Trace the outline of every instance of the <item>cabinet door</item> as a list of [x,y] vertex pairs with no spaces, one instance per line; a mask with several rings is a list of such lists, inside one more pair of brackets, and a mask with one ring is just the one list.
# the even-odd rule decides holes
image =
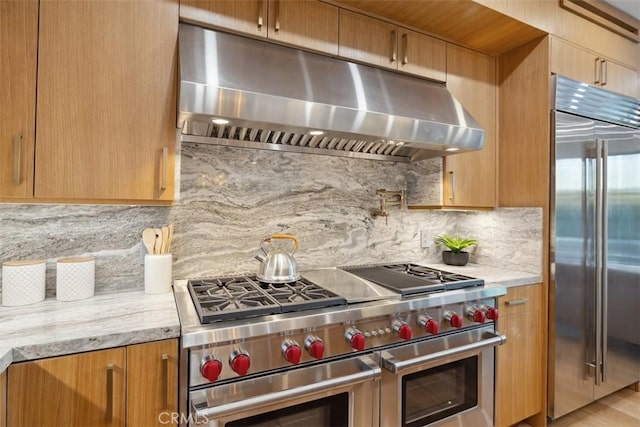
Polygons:
[[0,198],[24,198],[33,196],[33,157],[35,130],[36,54],[37,50],[38,1],[30,1],[0,0],[0,71],[0,93],[2,94],[0,104]]
[[541,327],[542,323],[540,306],[542,285],[531,285],[519,287],[509,288],[507,295],[499,299],[499,311],[498,330],[507,336],[506,344],[497,347],[496,364],[497,368],[496,377],[496,426],[510,426],[541,411],[542,407],[542,334]]
[[39,198],[123,200],[169,200],[173,199],[176,103],[178,4],[176,0],[95,2],[44,1],[40,5],[40,20],[36,135],[35,196]]
[[421,76],[442,82],[446,81],[446,42],[403,28],[399,28],[400,37],[398,41],[399,45],[399,62],[398,69],[405,72]]
[[178,409],[178,343],[176,339],[168,340],[129,346],[127,348],[127,426],[157,426],[176,425],[172,420],[171,414],[177,413]]
[[6,375],[6,371],[0,374],[0,427],[6,427],[7,423],[6,415],[7,417],[6,408],[6,399],[7,395],[6,392],[7,384]]
[[608,90],[636,98],[638,97],[638,74],[636,71],[616,63],[609,60],[605,60],[603,82],[600,86],[607,90]]
[[552,37],[551,42],[551,72],[558,74],[583,82],[594,85],[599,84],[600,64],[596,55],[558,39]]
[[8,425],[13,427],[106,426],[125,426],[125,348],[91,352],[75,355],[58,357],[14,364],[8,368]]
[[495,58],[453,45],[447,44],[447,87],[453,95],[469,112],[485,130],[485,139],[483,149],[468,153],[446,156],[444,162],[444,184],[443,201],[445,206],[496,207],[496,85]]
[[260,37],[267,37],[266,21],[267,17],[267,0],[235,0],[231,1],[209,0],[180,0],[180,19],[189,22],[203,24],[209,26],[223,28]]
[[269,13],[268,38],[289,44],[300,46],[309,49],[328,53],[332,55],[338,55],[338,8],[318,1],[296,1],[270,0],[269,5]]
[[397,26],[389,23],[346,10],[340,8],[339,15],[339,55],[346,58],[382,67],[397,69],[398,58],[397,43]]

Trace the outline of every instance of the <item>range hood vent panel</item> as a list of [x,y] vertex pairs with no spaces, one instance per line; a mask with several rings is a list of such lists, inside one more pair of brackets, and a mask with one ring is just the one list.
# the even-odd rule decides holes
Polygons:
[[[387,160],[406,161],[444,155],[447,148],[457,148],[460,152],[481,149],[485,133],[473,118],[442,84],[256,40],[182,24],[180,28],[180,99],[178,125],[182,130],[184,142],[196,142],[293,151],[352,156]],[[230,128],[268,130],[279,133],[278,138],[255,139],[247,137],[247,132],[230,132]],[[312,129],[326,132],[322,137],[299,143]],[[215,117],[229,120],[229,127],[222,130],[210,122]],[[356,140],[365,144],[350,143]]]

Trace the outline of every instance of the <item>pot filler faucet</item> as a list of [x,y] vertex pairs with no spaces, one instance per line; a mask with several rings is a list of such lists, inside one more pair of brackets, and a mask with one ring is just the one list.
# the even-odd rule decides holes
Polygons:
[[386,208],[392,206],[397,206],[402,207],[404,202],[404,190],[394,191],[389,191],[385,189],[377,189],[376,193],[379,199],[380,205],[380,209],[374,209],[370,212],[373,218],[381,217],[379,216],[385,217],[385,223],[388,223],[387,218],[388,220],[389,213]]

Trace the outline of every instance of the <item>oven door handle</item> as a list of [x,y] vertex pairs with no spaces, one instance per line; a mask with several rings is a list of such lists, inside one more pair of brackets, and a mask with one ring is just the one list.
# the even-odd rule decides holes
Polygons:
[[[312,394],[324,392],[333,389],[345,386],[352,386],[356,384],[377,380],[381,377],[381,369],[377,363],[367,357],[363,357],[358,359],[361,363],[359,367],[351,370],[340,376],[319,381],[301,386],[283,390],[275,391],[216,406],[209,405],[203,408],[195,402],[191,401],[191,410],[196,419],[215,419],[224,417],[229,415],[258,407],[285,401]],[[264,381],[270,381],[270,376],[265,376]]]
[[390,351],[383,351],[381,355],[382,366],[393,373],[398,373],[404,370],[441,359],[447,358],[467,352],[504,344],[507,336],[496,333],[487,331],[482,334],[482,339],[476,341],[430,353],[406,360],[400,360],[394,356]]

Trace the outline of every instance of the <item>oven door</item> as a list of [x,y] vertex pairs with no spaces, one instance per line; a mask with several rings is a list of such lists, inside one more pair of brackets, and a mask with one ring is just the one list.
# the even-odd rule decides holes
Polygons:
[[494,347],[505,342],[505,337],[495,333],[492,326],[472,330],[459,332],[449,335],[383,351],[381,355],[381,361],[384,368],[382,373],[380,426],[390,426],[414,427],[427,425],[440,426],[494,426]]
[[219,427],[262,426],[293,426],[297,427],[316,426],[336,427],[341,426],[377,426],[379,410],[379,383],[381,375],[380,365],[365,355],[316,365],[215,386],[191,392],[189,397],[191,410],[190,420],[193,424]]

